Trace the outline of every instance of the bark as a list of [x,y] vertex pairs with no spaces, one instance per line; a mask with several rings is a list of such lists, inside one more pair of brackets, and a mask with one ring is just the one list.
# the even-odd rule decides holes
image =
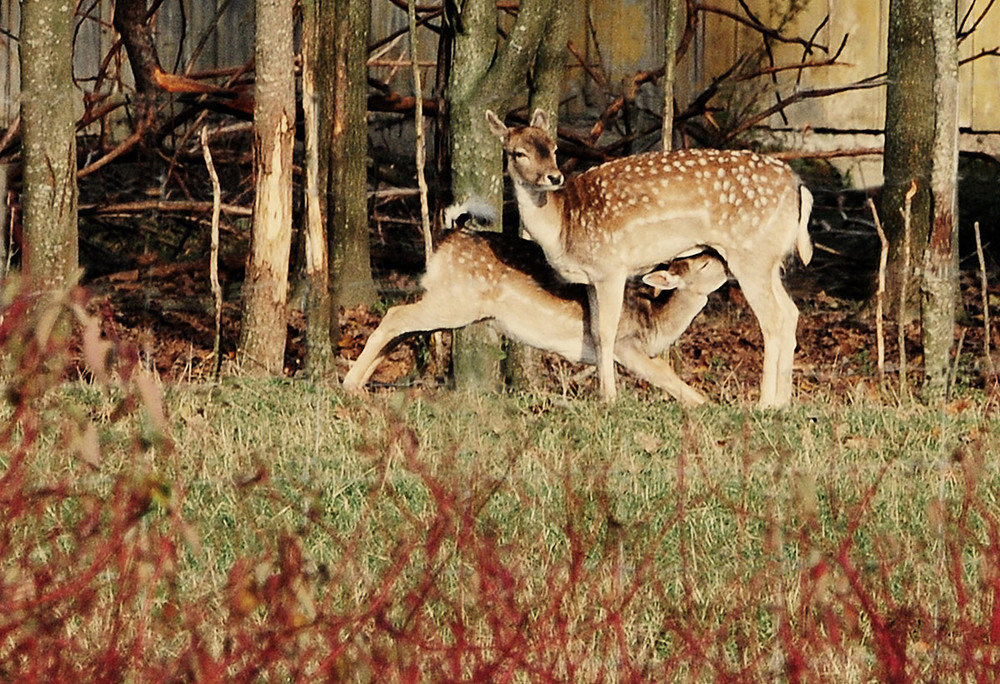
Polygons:
[[[454,32],[454,58],[448,87],[452,194],[457,203],[475,196],[493,204],[501,216],[503,185],[502,150],[486,125],[485,110],[492,109],[503,118],[515,96],[522,92],[529,68],[534,61],[555,9],[562,6],[562,0],[525,0],[521,3],[517,19],[505,42],[498,43],[496,4],[491,0],[467,0],[449,5],[449,22]],[[504,354],[500,347],[499,337],[490,327],[479,324],[456,331],[453,344],[453,375],[458,388],[479,391],[497,389],[501,381],[500,367]]]
[[[321,10],[329,13],[332,5],[315,0],[304,0],[302,7],[303,16],[302,61],[302,95],[305,126],[306,189],[305,196],[305,234],[306,292],[305,303],[307,358],[307,370],[311,376],[336,378],[334,365],[335,317],[329,285],[329,263],[326,225],[327,213],[325,190],[328,182],[328,166],[320,162],[327,156],[321,154],[322,141],[329,139],[321,135],[323,112],[318,84],[323,83],[322,58],[320,31],[324,24]],[[331,130],[328,121],[325,130]]]
[[72,81],[72,52],[74,25],[74,4],[56,0],[25,0],[22,4],[20,55],[22,84],[21,98],[23,189],[24,269],[34,289],[40,290],[63,286],[76,278],[78,264],[76,153],[76,119],[82,108]]
[[113,25],[120,35],[127,54],[135,82],[136,90],[140,93],[149,93],[157,91],[155,74],[159,67],[157,52],[151,26],[148,20],[149,16],[146,0],[115,0]]
[[239,355],[243,369],[252,374],[276,375],[282,373],[287,325],[286,318],[286,302],[288,285],[288,264],[291,240],[292,160],[295,108],[293,36],[293,0],[257,0],[256,9],[257,25],[254,131],[255,191],[250,255],[244,287],[243,322]]
[[666,0],[666,9],[664,43],[664,70],[663,83],[664,93],[663,120],[661,136],[661,147],[665,152],[673,149],[674,90],[676,78],[677,51],[682,27],[679,22],[681,0]]
[[918,189],[912,201],[911,226],[911,254],[922,256],[930,233],[932,156],[935,118],[934,81],[935,67],[932,37],[932,13],[934,0],[891,0],[889,11],[889,21],[884,164],[884,186],[880,206],[880,211],[890,248],[886,287],[886,296],[892,310],[906,321],[916,317],[919,303],[919,283],[915,268],[905,275],[908,281],[905,291],[911,294],[902,311],[898,310],[902,273],[903,211],[906,193],[915,179]]
[[335,304],[339,307],[373,303],[378,295],[371,275],[367,197],[367,47],[370,18],[370,0],[341,0],[322,12],[334,14],[333,21],[320,35],[333,40],[323,48],[332,55],[331,75],[332,79],[331,89],[319,91],[332,94],[333,105],[328,166],[328,203],[330,276]]
[[922,310],[922,338],[926,379],[923,398],[930,403],[941,403],[948,398],[948,385],[958,292],[957,229],[958,137],[958,48],[956,36],[955,4],[950,0],[935,0],[932,12],[935,65],[934,101],[936,114],[933,145],[931,187],[933,202],[930,233],[924,263],[921,297]]
[[[933,403],[946,398],[954,328],[957,279],[957,217],[958,109],[956,21],[954,3],[949,0],[891,0],[890,9],[885,156],[885,186],[882,202],[882,216],[891,245],[887,281],[888,298],[904,321],[919,310],[925,369],[924,397]],[[903,208],[907,191],[913,181],[917,185],[911,208],[911,254],[918,257],[907,274],[901,273],[900,264],[903,257]],[[913,293],[899,310],[899,291]]]
[[0,280],[6,279],[8,271],[8,245],[10,241],[10,215],[8,199],[8,191],[10,184],[10,174],[13,164],[5,163],[0,163]]
[[[566,45],[569,37],[568,0],[555,0],[551,8],[544,39],[540,43],[531,76],[531,86],[529,110],[543,109],[549,116],[550,132],[555,137],[558,127],[558,114],[562,91],[566,76],[565,63],[567,52]],[[512,340],[504,340],[505,355],[502,364],[503,375],[507,385],[513,388],[524,389],[530,387],[533,370],[539,367],[539,355],[537,350]]]
[[562,94],[562,87],[566,77],[565,65],[567,52],[566,45],[569,37],[568,0],[554,0],[549,15],[544,40],[540,43],[532,75],[532,85],[529,110],[543,109],[548,115],[550,123],[550,132],[555,136],[558,122],[558,112]]

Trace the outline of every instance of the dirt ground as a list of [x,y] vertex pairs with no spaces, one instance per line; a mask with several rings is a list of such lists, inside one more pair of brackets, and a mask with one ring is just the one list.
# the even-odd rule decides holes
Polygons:
[[[87,283],[109,336],[131,341],[163,380],[173,382],[211,378],[214,326],[207,260],[171,263],[149,256],[141,258],[137,267],[100,276]],[[785,280],[801,311],[795,374],[798,391],[848,396],[871,384],[876,374],[876,332],[872,315],[859,314],[861,300],[855,294],[866,291],[874,277],[869,259],[858,262],[856,254],[870,255],[870,249],[833,250],[828,236],[814,235],[818,250],[811,266],[790,265]],[[679,341],[670,357],[683,378],[718,402],[754,396],[760,370],[762,346],[760,331],[736,284],[732,280],[711,296],[708,306]],[[429,347],[428,336],[418,336],[400,344],[374,374],[374,386],[418,387],[436,385],[446,380],[441,361],[448,356]],[[962,272],[962,292],[965,309],[955,335],[962,354],[956,377],[961,384],[981,387],[988,384],[983,353],[982,291],[978,271],[971,269]],[[532,384],[573,395],[595,389],[595,375],[586,367],[568,363],[549,354],[533,354],[528,361]],[[238,256],[223,258],[220,276],[227,293],[222,326],[223,372],[232,372],[239,331],[239,289],[243,263]],[[338,368],[341,378],[382,316],[363,306],[341,312]],[[419,273],[397,271],[384,259],[374,266],[383,287],[393,292],[397,302],[419,296]],[[304,320],[300,311],[290,309],[285,373],[290,376],[300,373],[305,363]],[[894,374],[898,364],[897,326],[887,319],[884,333],[886,368]],[[910,372],[920,369],[919,338],[916,328],[906,330]],[[993,321],[1000,313],[1000,283],[993,277],[989,289]],[[625,379],[636,386],[642,381]],[[994,331],[992,345],[999,344]]]

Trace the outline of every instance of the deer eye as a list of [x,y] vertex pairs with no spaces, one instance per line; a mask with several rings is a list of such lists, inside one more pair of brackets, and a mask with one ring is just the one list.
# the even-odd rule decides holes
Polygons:
[[526,157],[527,155],[526,153],[520,150],[513,150],[511,153],[512,157],[516,159],[521,159]]

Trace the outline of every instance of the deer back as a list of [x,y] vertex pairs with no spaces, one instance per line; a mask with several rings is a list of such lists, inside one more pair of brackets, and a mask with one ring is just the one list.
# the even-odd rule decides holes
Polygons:
[[608,162],[570,179],[560,193],[563,228],[563,246],[567,253],[584,262],[611,261],[627,264],[631,273],[643,272],[661,261],[708,246],[724,257],[734,251],[760,250],[785,256],[795,245],[798,225],[800,180],[788,166],[777,160],[746,151],[692,150],[667,153],[654,152]]

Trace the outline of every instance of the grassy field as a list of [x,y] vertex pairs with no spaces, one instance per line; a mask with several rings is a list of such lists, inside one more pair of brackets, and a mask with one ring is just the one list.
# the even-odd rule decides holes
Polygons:
[[[1000,664],[1000,480],[995,400],[972,392],[940,411],[896,400],[803,398],[783,413],[721,404],[691,410],[630,389],[615,405],[545,394],[474,396],[445,391],[346,396],[338,389],[297,381],[233,379],[216,385],[155,386],[126,353],[87,382],[62,383],[63,365],[77,347],[52,334],[4,332],[6,401],[0,419],[0,680],[235,681],[961,681],[990,676]],[[82,354],[101,362],[81,316]]]

